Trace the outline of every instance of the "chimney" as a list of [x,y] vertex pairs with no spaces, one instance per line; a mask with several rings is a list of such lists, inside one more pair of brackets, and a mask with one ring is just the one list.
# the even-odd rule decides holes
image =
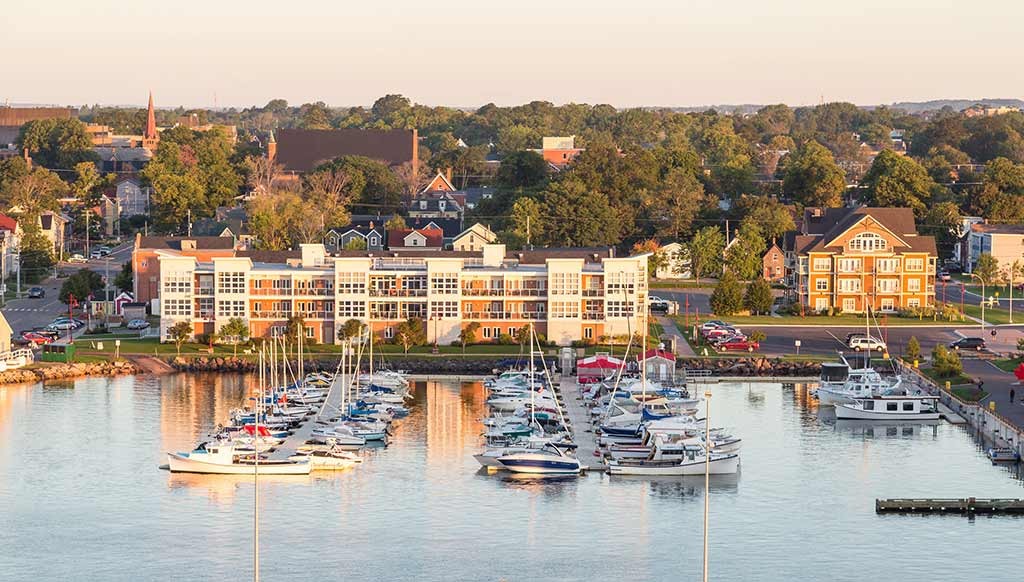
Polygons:
[[452,177],[452,169],[450,166],[445,169],[445,176],[449,183],[451,183]]

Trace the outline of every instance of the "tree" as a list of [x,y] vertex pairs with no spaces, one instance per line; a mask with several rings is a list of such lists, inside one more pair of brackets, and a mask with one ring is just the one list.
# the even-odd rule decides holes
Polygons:
[[766,249],[766,244],[757,225],[750,221],[744,221],[741,225],[734,240],[726,250],[726,267],[739,278],[745,280],[751,280],[760,276],[762,268],[762,258]]
[[[279,192],[252,198],[247,205],[249,231],[255,236],[259,248],[269,250],[287,250],[299,239],[300,228],[311,220],[305,213],[306,206],[298,194],[290,192]],[[314,228],[318,228],[320,224],[314,224]]]
[[3,187],[0,191],[0,202],[5,206],[17,209],[22,223],[35,223],[42,212],[48,210],[55,211],[59,209],[57,198],[67,190],[67,185],[54,173],[46,169],[37,167],[4,182]]
[[168,329],[168,337],[175,343],[177,354],[179,357],[181,353],[181,346],[190,339],[193,330],[191,324],[187,321],[179,321]]
[[668,264],[668,258],[656,239],[647,239],[634,244],[632,248],[633,254],[637,254],[650,253],[647,261],[648,269],[648,276],[653,277],[657,270]]
[[654,231],[656,235],[677,240],[689,232],[694,221],[701,211],[711,205],[712,198],[705,193],[704,186],[689,170],[681,168],[672,168],[665,177],[649,203],[649,211],[654,222]]
[[302,114],[301,127],[305,129],[331,129],[330,116],[330,111],[325,103],[319,101],[311,104],[305,104],[300,107]]
[[932,352],[932,367],[940,377],[953,377],[962,374],[963,370],[963,366],[960,357],[955,351],[949,350],[943,343],[937,343]]
[[82,301],[86,300],[89,296],[101,291],[104,287],[104,282],[101,275],[88,269],[82,269],[67,278],[62,285],[58,297],[64,304],[70,304],[72,294],[76,300]]
[[90,162],[81,162],[75,166],[75,179],[70,188],[71,193],[82,203],[88,208],[94,206],[100,202],[100,188],[108,181],[101,176],[94,163]]
[[748,285],[744,298],[744,305],[752,314],[770,313],[773,302],[773,298],[770,284],[764,278],[756,277],[750,285]]
[[513,203],[508,222],[508,227],[505,232],[514,236],[516,240],[526,244],[531,244],[537,240],[543,240],[544,232],[541,218],[543,210],[541,204],[529,196],[522,196]]
[[98,158],[93,149],[92,141],[86,130],[86,124],[76,118],[56,119],[57,118],[30,121],[21,126],[17,140],[18,150],[28,150],[35,163],[44,167],[65,169],[72,168],[80,162],[95,162]]
[[306,328],[304,318],[300,315],[293,315],[287,320],[285,328],[285,338],[293,342],[298,342],[301,336],[305,342],[310,342],[309,338],[304,337]]
[[404,354],[407,354],[410,348],[414,346],[424,345],[427,341],[426,326],[424,320],[420,318],[411,318],[400,323],[396,329],[394,339],[395,343],[402,345]]
[[234,355],[237,355],[237,348],[238,344],[246,341],[250,333],[249,327],[243,318],[234,317],[229,319],[227,323],[222,326],[219,333],[219,337],[230,342],[234,348]]
[[923,166],[909,157],[901,156],[890,150],[883,150],[875,159],[862,181],[862,185],[866,188],[872,205],[887,207],[912,207],[916,216],[921,217],[926,213],[928,202],[936,185]]
[[940,256],[951,252],[952,248],[962,236],[963,223],[958,205],[950,200],[931,205],[921,227],[922,232],[930,234],[935,237],[940,250]]
[[911,336],[906,347],[906,356],[909,361],[919,361],[921,354],[921,347],[919,341],[915,336]]
[[613,245],[619,242],[621,221],[604,193],[589,191],[581,180],[574,178],[567,178],[551,184],[543,194],[543,215],[544,241],[556,246],[581,247]]
[[753,330],[748,337],[749,341],[753,343],[757,343],[759,344],[764,341],[767,337],[763,331],[759,330]]
[[719,280],[710,297],[710,306],[715,315],[721,317],[732,315],[741,310],[743,306],[743,290],[742,285],[736,277],[731,271],[726,271]]
[[690,270],[694,277],[698,281],[702,276],[718,272],[721,268],[723,251],[725,243],[724,236],[718,228],[713,226],[708,226],[697,231],[688,243],[683,245],[684,253],[681,263],[689,262]]
[[788,232],[795,230],[796,226],[793,217],[792,211],[776,199],[762,196],[743,196],[738,202],[738,209],[742,213],[744,221],[748,221],[758,226],[766,241],[780,239]]
[[35,283],[46,277],[55,263],[53,252],[53,243],[43,235],[39,226],[33,223],[28,223],[21,241],[20,250],[20,270],[25,281],[29,283]]
[[353,340],[360,337],[363,333],[367,326],[357,319],[349,319],[344,322],[339,330],[339,339],[344,341]]
[[467,344],[474,343],[477,341],[476,334],[480,327],[480,322],[471,322],[460,330],[459,340],[462,347],[463,355],[465,354],[465,349]]
[[503,186],[513,189],[526,188],[526,189],[540,187],[547,178],[548,165],[541,155],[533,151],[516,151],[505,156],[502,160],[496,176],[497,182]]
[[842,203],[842,196],[846,186],[844,172],[836,163],[832,153],[818,142],[811,140],[806,143],[787,159],[783,185],[784,191],[803,206],[839,207]]
[[367,243],[365,239],[360,237],[354,237],[347,242],[344,246],[344,250],[367,250]]
[[243,163],[243,168],[246,174],[246,183],[254,193],[268,193],[274,190],[279,177],[283,174],[283,166],[275,163],[264,155],[254,155],[246,157]]
[[999,283],[1001,280],[1000,266],[998,261],[994,256],[989,253],[981,253],[972,271],[979,278],[983,281],[986,286],[990,286]]
[[131,292],[134,288],[134,277],[132,264],[132,260],[127,260],[122,266],[122,268],[116,276],[113,283],[119,289],[126,292]]
[[305,177],[303,193],[305,201],[311,202],[308,208],[316,213],[311,216],[307,214],[307,221],[317,222],[324,228],[347,225],[350,221],[350,215],[348,208],[351,201],[350,179],[343,169],[336,168],[313,172]]
[[399,230],[408,228],[406,222],[402,216],[396,214],[390,218],[385,222],[385,230]]
[[414,165],[411,161],[402,164],[393,171],[403,186],[403,194],[408,198],[410,198],[424,189],[428,184],[430,180],[426,167],[421,161]]
[[343,156],[316,167],[315,172],[338,172],[346,178],[345,192],[352,205],[365,205],[375,211],[388,212],[396,210],[401,206],[402,196],[407,187],[387,165],[377,160],[361,156]]

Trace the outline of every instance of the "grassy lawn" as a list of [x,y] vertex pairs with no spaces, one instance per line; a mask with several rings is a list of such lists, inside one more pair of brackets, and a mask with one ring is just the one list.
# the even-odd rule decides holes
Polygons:
[[935,382],[939,387],[944,387],[947,380],[953,386],[965,385],[972,386],[971,379],[962,373],[956,376],[948,377],[939,375],[933,368],[927,367],[919,368],[921,373]]
[[976,386],[970,385],[965,386],[958,386],[951,388],[951,393],[962,401],[969,402],[978,402],[988,396],[987,392],[983,390],[978,390]]
[[[1001,308],[993,308],[985,307],[984,319],[987,323],[994,324],[1003,324],[1010,323],[1009,316],[1009,310]],[[964,311],[967,315],[978,318],[982,318],[982,308],[978,305],[965,304]],[[1024,309],[1019,309],[1015,311],[1014,321],[1024,323]],[[1020,307],[1024,307],[1023,303]]]
[[649,323],[649,329],[648,333],[650,337],[656,338],[660,338],[660,336],[664,334],[664,328],[661,324],[656,322]]
[[1004,371],[1011,373],[1024,361],[1024,358],[1017,357],[1019,358],[999,359],[993,360],[992,363]]
[[714,284],[706,281],[698,283],[698,282],[690,280],[677,280],[675,281],[650,281],[648,285],[648,289],[676,289],[713,288]]
[[[811,325],[815,326],[852,327],[864,326],[865,321],[863,315],[849,314],[844,314],[830,317],[817,315],[801,317],[797,315],[776,317],[765,315],[736,315],[719,318],[728,323],[739,326],[776,325]],[[928,318],[921,319],[913,318],[904,318],[892,316],[879,320],[879,324],[886,324],[893,327],[900,326],[923,325],[950,326],[950,322]],[[684,324],[684,318],[676,317],[677,324],[682,328]],[[701,320],[716,319],[712,315]],[[873,319],[872,328],[876,324]]]

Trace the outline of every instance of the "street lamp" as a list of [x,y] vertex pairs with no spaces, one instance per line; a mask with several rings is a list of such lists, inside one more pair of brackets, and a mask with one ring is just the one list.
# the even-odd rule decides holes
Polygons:
[[981,332],[984,336],[985,315],[985,287],[986,283],[985,279],[975,273],[970,273],[972,278],[976,278],[980,281],[982,286],[981,299]]
[[434,339],[432,351],[433,354],[439,354],[438,339],[438,331],[437,326],[440,319],[440,315],[435,314],[431,316],[431,319],[434,323]]

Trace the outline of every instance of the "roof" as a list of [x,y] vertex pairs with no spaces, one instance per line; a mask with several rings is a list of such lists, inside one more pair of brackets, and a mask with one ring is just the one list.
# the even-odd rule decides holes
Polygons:
[[614,369],[619,368],[622,364],[622,360],[608,355],[596,355],[579,359],[576,364],[577,368],[592,369]]
[[420,192],[435,191],[449,191],[447,192],[455,191],[456,189],[447,176],[440,171],[435,175],[431,180]]
[[302,255],[301,251],[295,250],[248,250],[236,252],[236,257],[248,258],[255,263],[286,263],[288,260],[301,259]]
[[614,250],[609,247],[598,247],[596,248],[547,248],[517,251],[510,251],[506,253],[506,258],[519,259],[520,264],[544,264],[547,259],[584,259],[585,262],[598,263],[604,258],[614,258]]
[[640,359],[645,361],[652,358],[658,357],[672,361],[675,361],[676,359],[675,355],[671,352],[667,350],[657,349],[647,350],[640,358]]
[[481,258],[483,254],[479,251],[452,251],[437,249],[430,249],[423,251],[410,251],[399,249],[385,251],[377,250],[343,250],[345,249],[331,253],[331,256],[342,258],[367,258],[371,257],[375,258],[404,257],[429,258]]
[[477,204],[483,199],[492,197],[496,190],[494,188],[483,186],[485,187],[475,187],[465,188],[459,191],[458,192],[464,195],[466,204],[475,206]]
[[181,251],[181,241],[188,240],[195,241],[197,250],[230,250],[234,248],[234,240],[230,237],[208,236],[178,237],[144,236],[139,236],[135,248],[144,249],[169,250]]
[[432,218],[411,218],[407,219],[407,225],[411,228],[418,229],[427,228],[432,224],[443,232],[444,239],[453,239],[461,233],[463,228],[463,221],[457,218]]
[[279,129],[276,135],[277,146],[275,160],[288,171],[299,172],[309,172],[322,163],[343,156],[352,155],[363,156],[381,161],[392,166],[410,162],[417,156],[416,130],[378,130],[356,129],[320,130],[294,129]]
[[415,232],[423,236],[426,240],[424,247],[415,247],[418,248],[441,248],[444,244],[444,234],[442,230],[433,228],[423,228],[419,229],[408,228],[404,229],[392,229],[387,231],[387,239],[389,248],[400,247],[410,248],[405,245],[405,241],[408,236]]
[[465,229],[453,238],[457,240],[471,233],[479,235],[488,242],[493,242],[498,237],[490,228],[478,222]]
[[0,107],[0,126],[9,126],[18,127],[30,121],[57,118],[68,119],[73,116],[73,109],[66,107],[6,107]]
[[1008,234],[1015,235],[1024,234],[1024,225],[1014,224],[999,224],[977,223],[971,225],[971,232],[977,232],[995,234]]
[[93,149],[101,161],[143,162],[148,162],[152,157],[152,152],[146,148],[138,147],[124,147],[96,146]]
[[795,235],[792,249],[799,254],[805,254],[809,252],[826,252],[836,248],[827,245],[866,217],[870,217],[897,236],[906,244],[902,248],[915,252],[926,252],[937,254],[934,236],[918,236],[911,208],[865,207],[856,208],[840,208],[818,209],[810,208],[805,211],[804,229],[807,234]]
[[18,223],[17,220],[5,214],[0,214],[0,230],[4,230],[14,232],[17,230]]

